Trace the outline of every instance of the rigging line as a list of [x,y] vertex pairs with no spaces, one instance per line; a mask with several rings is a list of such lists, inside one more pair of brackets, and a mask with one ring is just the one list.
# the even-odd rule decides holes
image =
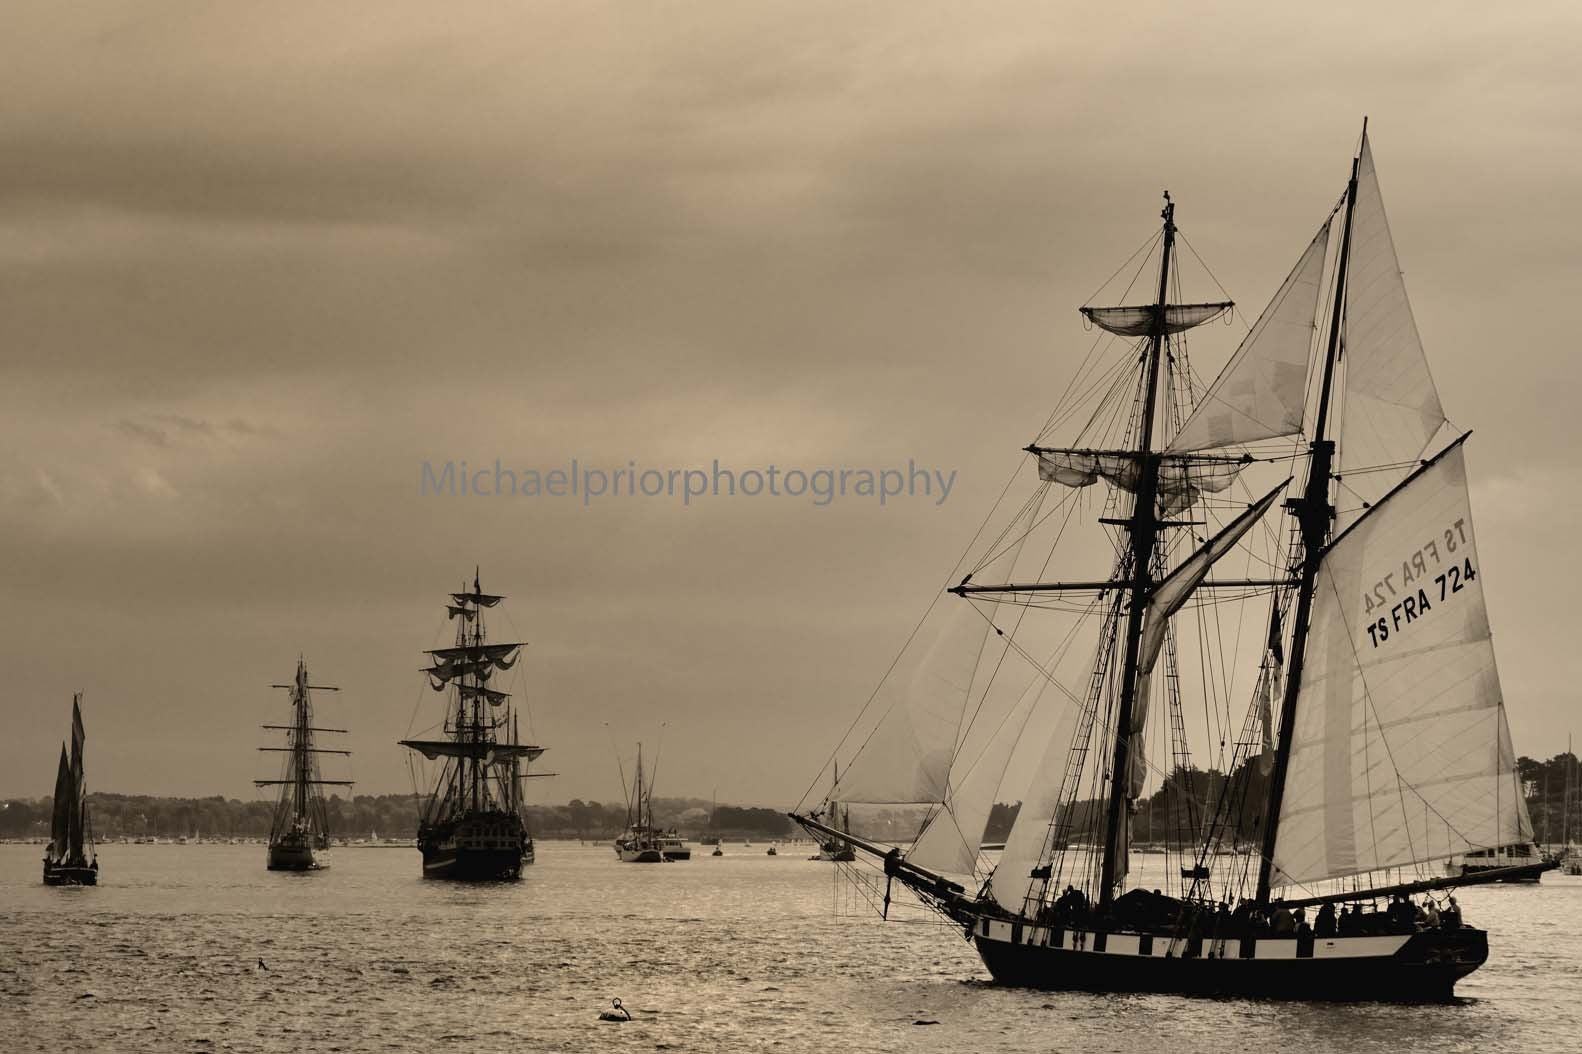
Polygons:
[[1083,396],[1079,393],[1080,386],[1089,382],[1086,378],[1090,369],[1097,369],[1101,357],[1099,351],[1101,347],[1107,347],[1114,337],[1102,328],[1096,335],[1083,359],[1053,408],[1040,433],[1043,434],[1053,427],[1056,419],[1068,409],[1068,400],[1074,405],[1080,402]]
[[[1182,230],[1178,226],[1176,236],[1179,241],[1186,245],[1194,258],[1209,276],[1227,300],[1233,300],[1232,296],[1192,245]],[[1250,328],[1242,317],[1243,313],[1236,312],[1237,316],[1241,319],[1244,330],[1250,331]]]
[[[799,811],[818,782],[824,770],[835,757],[840,747],[858,726],[929,616],[945,592],[941,589],[937,591],[883,675],[876,684],[867,700],[849,725],[824,765],[819,769],[796,805]],[[954,564],[945,584],[948,588],[1002,502],[1021,471],[1022,462],[1020,458],[997,499]],[[860,756],[886,715],[881,715],[880,720],[864,739],[853,757]]]
[[1122,295],[1122,300],[1136,282],[1138,275],[1151,257],[1153,247],[1160,242],[1163,236],[1163,230],[1156,230],[1149,239],[1145,242],[1125,261],[1084,301],[1083,306],[1091,306],[1094,300],[1134,260],[1147,250],[1148,256],[1143,259],[1139,266],[1138,270]]
[[[1073,417],[1080,408],[1091,400],[1102,390],[1106,393],[1099,403],[1101,407],[1110,387],[1114,385],[1116,376],[1128,373],[1126,367],[1136,359],[1129,351],[1094,376],[1091,382],[1085,381],[1088,386],[1083,390],[1063,409],[1051,414],[1044,427],[1038,434],[1041,442]],[[1092,424],[1092,416],[1085,428]]]

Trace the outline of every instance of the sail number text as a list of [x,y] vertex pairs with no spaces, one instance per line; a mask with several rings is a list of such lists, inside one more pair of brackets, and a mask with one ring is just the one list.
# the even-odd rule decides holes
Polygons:
[[1445,603],[1476,579],[1477,573],[1470,556],[1455,556],[1470,544],[1465,519],[1458,519],[1444,530],[1441,538],[1431,539],[1401,563],[1399,577],[1395,572],[1385,575],[1363,594],[1365,613],[1376,616],[1366,627],[1372,647],[1376,648],[1409,625],[1430,612],[1435,605]]

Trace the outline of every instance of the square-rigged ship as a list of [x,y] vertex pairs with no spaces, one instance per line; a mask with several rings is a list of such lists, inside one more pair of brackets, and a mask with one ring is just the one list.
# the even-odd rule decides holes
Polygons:
[[52,809],[51,837],[43,862],[43,882],[48,885],[96,885],[99,868],[93,841],[92,828],[86,799],[84,761],[85,733],[81,715],[80,693],[73,696],[72,732],[69,756],[64,743],[60,755]]
[[263,752],[284,752],[287,756],[280,778],[255,780],[256,787],[280,787],[272,822],[267,851],[268,870],[297,871],[321,870],[328,867],[327,853],[330,845],[329,816],[321,786],[352,786],[354,781],[324,779],[317,758],[322,754],[349,756],[351,751],[313,746],[314,733],[341,734],[347,730],[314,727],[311,690],[338,691],[334,686],[311,686],[304,659],[300,658],[292,684],[270,686],[290,690],[293,719],[291,725],[263,725],[264,730],[286,732],[287,745],[259,747]]
[[400,743],[431,761],[442,761],[440,774],[422,808],[417,839],[425,877],[465,880],[516,880],[524,867],[534,861],[534,848],[525,819],[521,781],[529,776],[526,767],[545,751],[540,747],[516,742],[517,717],[509,694],[488,686],[493,674],[513,668],[525,643],[489,643],[483,614],[506,598],[483,593],[476,573],[472,589],[452,594],[447,614],[457,625],[455,646],[429,650],[433,664],[423,669],[431,688],[448,696],[442,739],[404,739]]
[[[1152,304],[1081,309],[1102,335],[1037,443],[1038,488],[977,560],[917,629],[849,739],[856,751],[823,805],[792,816],[820,838],[844,838],[878,866],[886,913],[895,882],[961,926],[997,982],[1038,987],[1362,1000],[1442,1000],[1488,957],[1487,933],[1465,924],[1445,889],[1508,877],[1508,869],[1437,878],[1429,864],[1532,839],[1495,664],[1467,486],[1463,435],[1448,427],[1410,311],[1365,128],[1344,194],[1217,379],[1200,393],[1191,370],[1185,333],[1231,310],[1229,301],[1180,303],[1175,208],[1167,194],[1162,228],[1140,258],[1160,261]],[[1071,581],[1015,580],[1024,541],[1055,535],[1040,567],[1070,565],[1083,519],[1099,521],[1087,550],[1113,557],[1109,575]],[[835,818],[856,802],[923,813],[915,841],[853,838]],[[1206,771],[1191,764],[1183,700],[1199,699],[1214,765]],[[1020,803],[998,861],[979,855],[994,803]],[[1162,877],[1135,876],[1139,841],[1164,852]],[[1261,496],[1237,478],[1256,471],[1294,476]],[[1239,722],[1230,700],[1238,668],[1254,686]],[[1072,627],[1033,646],[1031,627],[1057,616]],[[1042,445],[1066,421],[1085,421],[1072,444]],[[1069,687],[1055,672],[1070,653],[1083,687]],[[1027,688],[1004,678],[1023,659]]]

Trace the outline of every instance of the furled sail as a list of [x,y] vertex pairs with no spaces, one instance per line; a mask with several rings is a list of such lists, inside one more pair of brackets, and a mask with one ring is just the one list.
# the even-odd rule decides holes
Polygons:
[[[1159,505],[1163,514],[1168,515],[1190,506],[1204,493],[1216,493],[1230,487],[1251,458],[1186,455],[1161,457],[1157,486]],[[1138,484],[1140,457],[1137,452],[1036,447],[1040,479],[1072,487],[1087,487],[1101,479],[1134,494]]]
[[1275,845],[1276,883],[1301,883],[1438,860],[1474,849],[1531,839],[1531,831],[1513,755],[1484,602],[1483,568],[1476,550],[1461,439],[1395,489],[1332,543],[1321,559],[1297,700],[1286,784]]
[[[1342,490],[1337,530],[1355,518],[1363,502],[1372,503],[1402,479],[1442,427],[1445,418],[1411,310],[1381,196],[1370,146],[1364,135],[1358,166],[1358,178],[1345,291],[1346,313],[1342,359],[1344,374],[1338,453]],[[1358,472],[1365,469],[1406,463],[1395,471]]]
[[1131,802],[1140,797],[1147,771],[1145,733],[1151,695],[1151,677],[1164,642],[1170,621],[1192,595],[1218,560],[1231,551],[1248,531],[1260,521],[1289,482],[1288,478],[1233,520],[1164,578],[1153,591],[1146,602],[1143,627],[1138,654],[1138,678],[1132,709],[1127,755],[1129,759],[1127,797]]
[[1297,433],[1302,427],[1312,341],[1330,231],[1334,216],[1323,225],[1245,339],[1168,446],[1168,451],[1181,452],[1241,444]]
[[505,596],[483,594],[475,589],[471,592],[456,593],[450,594],[459,606],[469,604],[481,607],[492,608],[503,600]]
[[66,747],[63,742],[61,750],[52,806],[51,841],[50,849],[53,859],[64,860],[68,854],[70,842],[70,822],[69,817],[73,807],[72,777]]
[[[1152,335],[1158,309],[1153,305],[1138,306],[1084,307],[1079,310],[1086,318],[1106,331],[1121,336],[1140,337]],[[1165,310],[1165,331],[1170,335],[1198,326],[1219,316],[1234,306],[1231,301],[1211,303],[1168,305]]]
[[524,642],[464,646],[430,649],[428,653],[434,656],[437,662],[448,663],[463,659],[471,661],[488,660],[496,663],[509,658],[514,650],[524,646]]
[[482,697],[492,706],[499,706],[506,702],[510,697],[509,693],[494,690],[481,686],[463,684],[458,686],[459,695],[464,701]]
[[505,744],[479,741],[425,740],[401,740],[398,744],[416,751],[431,761],[439,757],[479,757],[490,763],[507,760],[513,757],[526,758],[530,761],[540,756],[545,748],[522,744]]

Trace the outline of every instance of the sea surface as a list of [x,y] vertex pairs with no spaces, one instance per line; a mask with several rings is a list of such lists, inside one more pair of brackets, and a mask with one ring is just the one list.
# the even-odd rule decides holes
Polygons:
[[[541,841],[537,861],[521,883],[473,886],[421,880],[416,849],[339,847],[329,870],[305,875],[266,872],[262,845],[106,845],[100,851],[103,885],[86,890],[42,887],[39,845],[0,845],[0,1051],[255,1051],[259,1052],[765,1050],[830,1054],[905,1050],[966,1052],[1445,1051],[1574,1051],[1582,1045],[1582,879],[1548,874],[1539,886],[1469,888],[1458,895],[1469,922],[1491,930],[1491,961],[1459,986],[1457,1004],[1415,1007],[1351,1006],[1195,998],[1051,993],[993,987],[972,949],[952,926],[878,921],[829,864],[807,860],[809,847],[725,846],[726,855],[667,865],[624,865],[607,846]],[[634,1013],[629,1024],[600,1023],[597,1015],[617,996]]]

